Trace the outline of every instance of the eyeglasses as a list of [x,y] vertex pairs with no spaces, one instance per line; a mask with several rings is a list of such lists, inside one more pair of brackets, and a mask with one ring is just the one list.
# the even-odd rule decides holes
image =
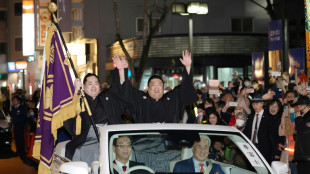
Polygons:
[[114,145],[117,147],[121,149],[130,148],[133,146],[130,144],[117,144],[119,145]]

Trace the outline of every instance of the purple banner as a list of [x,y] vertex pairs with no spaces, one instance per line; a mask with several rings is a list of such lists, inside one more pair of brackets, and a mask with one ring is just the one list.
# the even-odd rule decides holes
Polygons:
[[297,48],[289,49],[289,58],[290,66],[289,68],[290,80],[295,80],[295,70],[297,70],[297,75],[300,76],[301,74],[301,70],[304,70],[305,68],[305,56],[304,49],[303,47],[301,48]]
[[37,125],[33,155],[35,158],[40,159],[38,173],[43,174],[48,174],[50,170],[55,141],[57,138],[57,129],[63,125],[63,121],[75,115],[75,112],[72,112],[74,107],[73,101],[74,93],[74,88],[72,80],[69,71],[69,67],[68,62],[65,58],[57,31],[54,27],[49,27],[47,37],[45,45],[45,65],[43,81],[41,93],[40,105],[39,110],[39,119]]
[[252,53],[252,79],[255,80],[259,81],[260,84],[264,84],[265,68],[265,56],[264,52],[259,52],[255,53]]
[[269,22],[268,29],[268,42],[269,50],[282,50],[283,48],[283,35],[282,24],[282,20],[276,20],[278,21],[273,21]]

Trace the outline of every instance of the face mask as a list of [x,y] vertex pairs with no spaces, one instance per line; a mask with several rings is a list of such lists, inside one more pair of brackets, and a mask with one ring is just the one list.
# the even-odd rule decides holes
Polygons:
[[198,115],[200,117],[202,117],[203,116],[203,112],[199,112]]
[[243,127],[245,123],[245,121],[241,119],[236,119],[236,126],[241,127]]
[[34,116],[34,112],[30,112],[30,115],[33,116]]
[[250,82],[246,81],[245,80],[244,84],[246,87],[250,86]]

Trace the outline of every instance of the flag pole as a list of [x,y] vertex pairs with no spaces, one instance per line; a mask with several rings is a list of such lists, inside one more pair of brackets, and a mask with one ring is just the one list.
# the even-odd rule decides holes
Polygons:
[[[48,6],[48,8],[52,15],[52,24],[53,22],[59,32],[59,34],[61,38],[63,44],[65,48],[67,57],[69,60],[70,64],[75,76],[75,78],[79,78],[74,66],[72,59],[63,36],[62,33],[61,29],[59,25],[58,20],[55,15],[55,13],[57,10],[57,6],[55,3],[51,2],[50,2]],[[81,88],[80,90],[82,97],[84,103],[88,114],[92,123],[92,125],[94,129],[98,142],[100,142],[99,135],[97,127],[96,127],[92,117],[92,113],[90,109],[89,105],[84,93],[83,89]]]

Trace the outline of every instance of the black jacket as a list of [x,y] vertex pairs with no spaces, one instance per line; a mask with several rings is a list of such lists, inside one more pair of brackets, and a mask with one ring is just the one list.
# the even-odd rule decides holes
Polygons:
[[[272,157],[274,153],[275,145],[274,134],[274,130],[273,126],[274,126],[272,118],[267,116],[264,111],[263,115],[261,119],[260,124],[258,128],[258,136],[257,134],[258,140],[258,149],[264,157],[268,163],[271,163]],[[252,131],[252,126],[253,122],[255,113],[254,111],[254,114],[251,114],[248,119],[246,125],[246,126],[243,132],[251,141]]]
[[302,117],[296,117],[295,120],[295,128],[297,132],[295,145],[294,158],[297,161],[310,161],[310,111],[309,111]]
[[[94,100],[89,95],[85,94],[91,110],[93,119],[95,124],[121,124],[122,122],[121,115],[124,111],[124,104],[120,103],[116,96],[112,94],[108,89],[98,95]],[[73,156],[77,147],[81,146],[86,141],[87,135],[92,124],[89,116],[86,110],[80,114],[82,120],[81,131],[81,135],[75,135],[76,117],[68,120],[64,124],[65,128],[72,137],[72,139],[66,146],[66,151],[65,156],[71,160]]]

